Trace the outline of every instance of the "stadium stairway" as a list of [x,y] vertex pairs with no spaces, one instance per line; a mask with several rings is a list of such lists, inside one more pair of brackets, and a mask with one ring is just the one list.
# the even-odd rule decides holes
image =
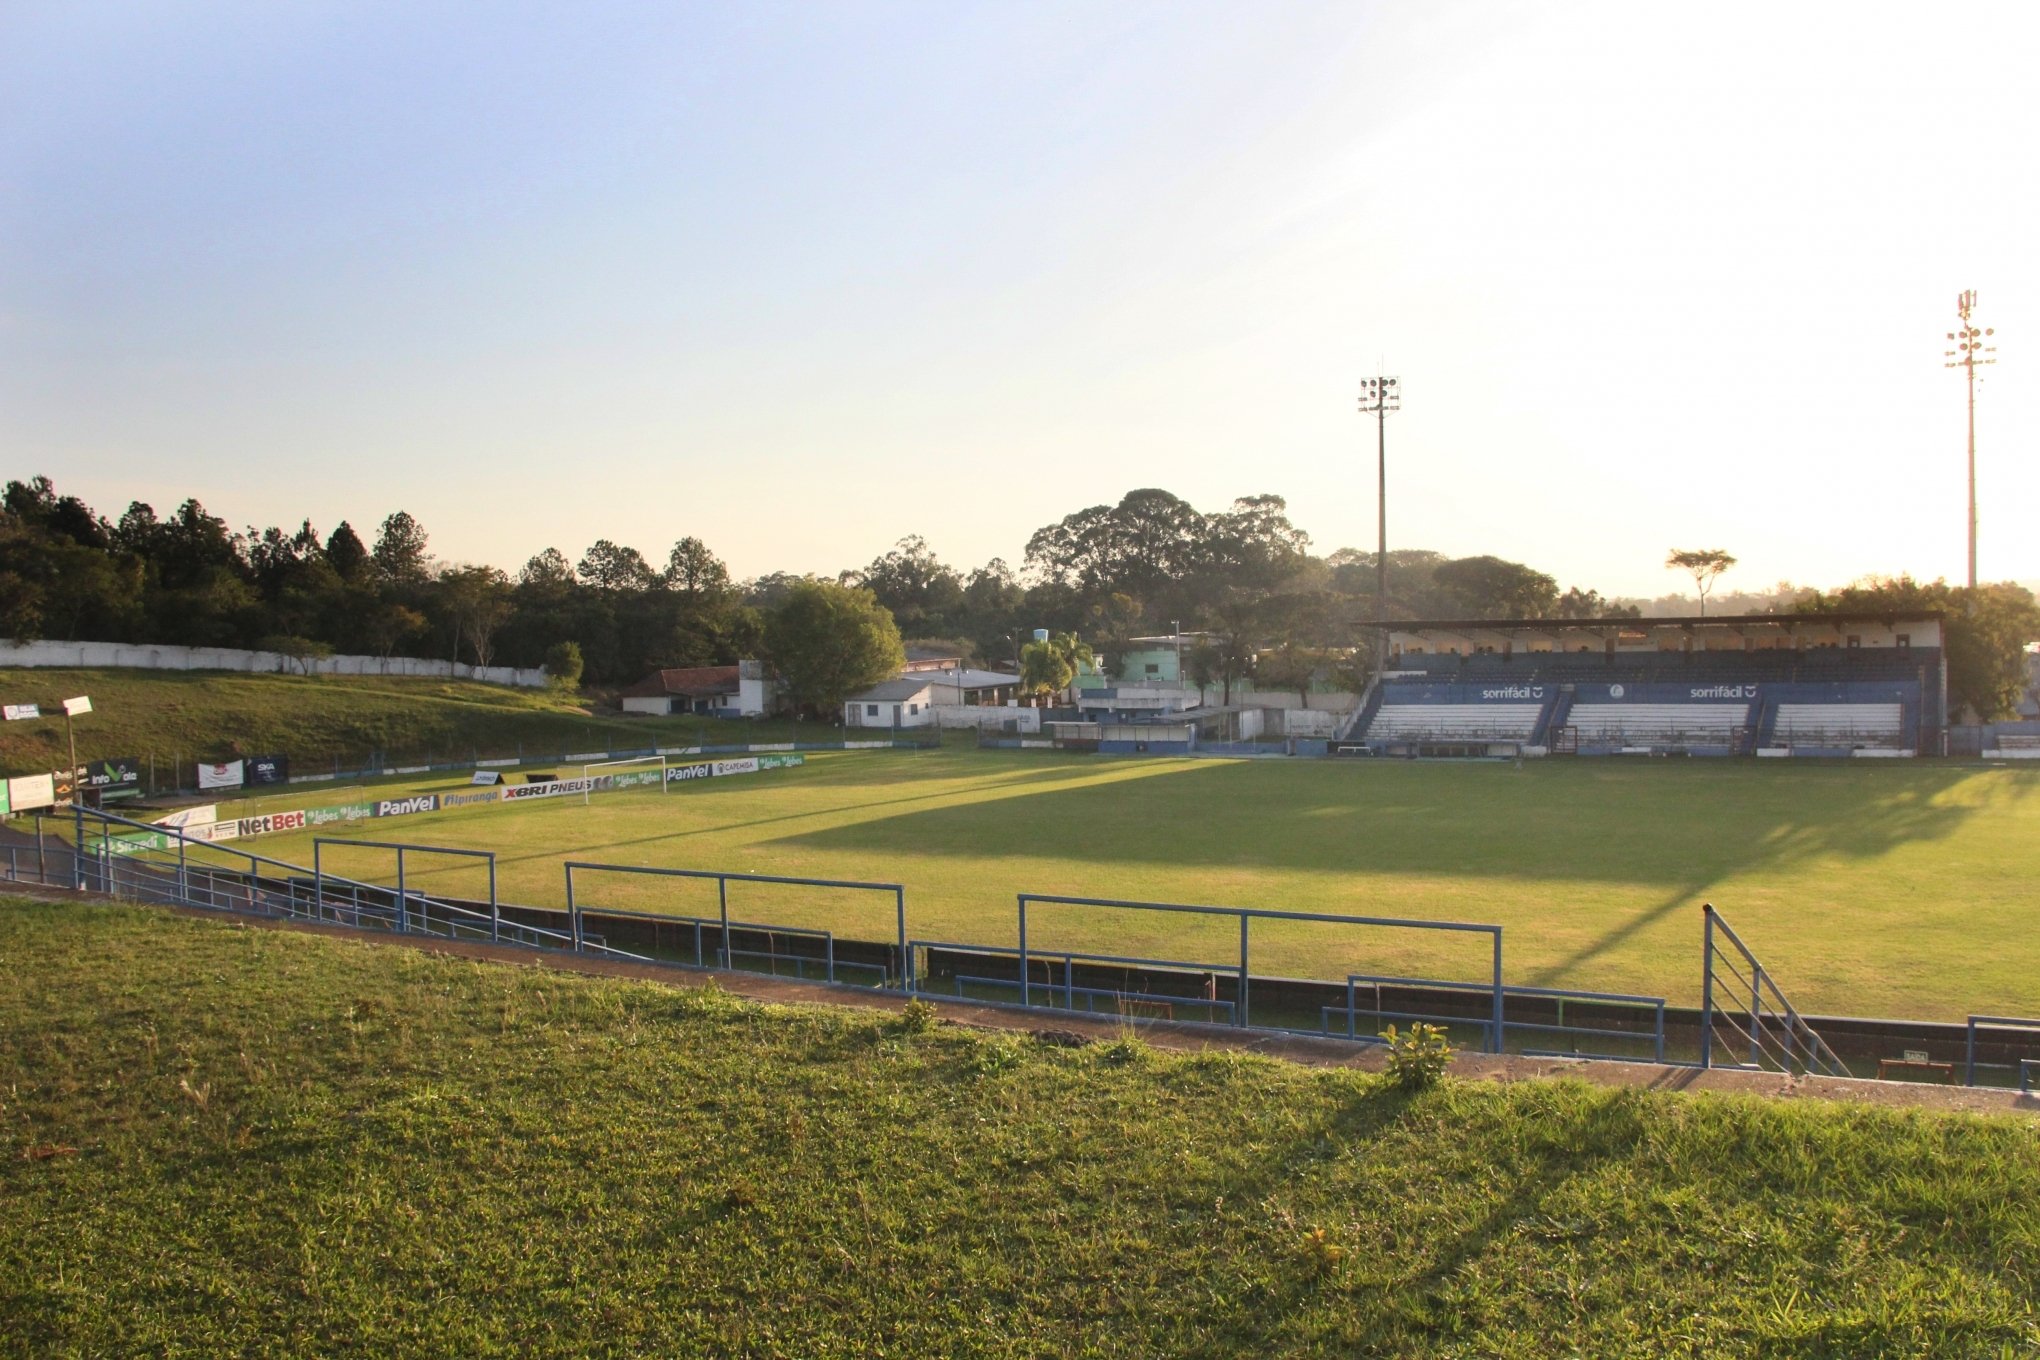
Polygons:
[[1552,734],[1565,726],[1574,703],[1574,693],[1570,685],[1554,686],[1554,693],[1545,708],[1532,732],[1531,744],[1548,747],[1552,739]]

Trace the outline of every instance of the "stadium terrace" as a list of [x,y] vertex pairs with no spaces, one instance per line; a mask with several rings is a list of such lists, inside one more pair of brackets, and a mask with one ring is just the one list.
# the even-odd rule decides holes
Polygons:
[[1345,755],[1610,755],[1903,756],[1946,753],[1947,679],[1941,613],[1912,613],[1731,616],[1627,619],[1394,621],[1369,625],[1387,634],[1387,664],[1333,748]]

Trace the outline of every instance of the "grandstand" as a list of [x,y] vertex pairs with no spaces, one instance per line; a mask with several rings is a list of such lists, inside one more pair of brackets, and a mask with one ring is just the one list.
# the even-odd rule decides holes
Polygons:
[[1389,661],[1335,742],[1341,754],[1438,756],[1511,754],[1832,756],[1938,754],[1944,750],[1947,714],[1941,615],[1921,612],[1896,614],[1755,615],[1702,618],[1417,621],[1388,623]]

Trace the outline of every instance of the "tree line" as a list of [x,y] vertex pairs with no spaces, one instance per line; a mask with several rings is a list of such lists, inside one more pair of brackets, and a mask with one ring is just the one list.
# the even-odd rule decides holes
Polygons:
[[[1204,632],[1185,660],[1204,684],[1304,688],[1345,668],[1365,669],[1374,621],[1428,618],[1636,617],[1640,606],[1493,555],[1454,558],[1413,548],[1388,553],[1386,598],[1380,597],[1374,553],[1345,547],[1320,555],[1276,495],[1245,497],[1210,513],[1152,487],[1067,515],[1030,536],[1018,571],[999,558],[968,571],[943,562],[918,535],[829,580],[780,572],[739,581],[701,538],[683,535],[660,557],[602,538],[573,560],[554,547],[535,554],[513,575],[492,566],[436,562],[425,527],[404,510],[388,514],[369,540],[344,520],[323,534],[312,525],[235,529],[190,498],[166,516],[138,500],[112,520],[39,477],[8,483],[0,500],[0,636],[262,648],[305,657],[327,652],[434,655],[481,665],[544,666],[605,686],[631,683],[655,668],[724,664],[759,655],[772,661],[804,703],[824,710],[896,663],[901,640],[928,642],[998,669],[1024,669],[1033,629],[1042,628],[1113,663],[1131,637]],[[1952,612],[1950,660],[1968,656],[1956,699],[1994,716],[2040,622],[2030,594],[2013,585],[1969,591],[1900,579],[1825,594],[1782,586],[1766,598],[1769,609],[1857,608],[1872,597],[1902,608],[1929,601]],[[1953,637],[1978,610],[1990,617],[1958,646]],[[862,658],[847,669],[831,652]]]

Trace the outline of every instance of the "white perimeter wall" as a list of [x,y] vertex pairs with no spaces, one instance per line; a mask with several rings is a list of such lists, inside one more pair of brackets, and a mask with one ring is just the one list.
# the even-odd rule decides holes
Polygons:
[[[96,642],[39,641],[24,643],[0,642],[0,667],[116,667],[175,671],[218,670],[257,673],[301,673],[297,663],[279,653],[235,649]],[[510,686],[541,688],[547,683],[542,668],[476,667],[463,663],[405,657],[382,658],[351,655],[336,655],[307,662],[312,674],[405,676],[467,679]]]
[[938,724],[945,728],[989,730],[995,732],[1003,731],[1007,722],[1017,723],[1017,731],[1024,733],[1039,733],[1041,724],[1041,710],[1032,707],[974,706],[955,704],[941,704],[935,708]]

